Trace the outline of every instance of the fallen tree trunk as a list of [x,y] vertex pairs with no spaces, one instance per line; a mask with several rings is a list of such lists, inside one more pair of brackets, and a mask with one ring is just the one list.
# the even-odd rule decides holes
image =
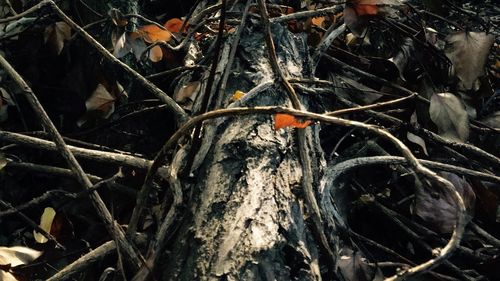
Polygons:
[[[336,265],[322,263],[322,258],[318,250],[317,239],[308,225],[308,209],[303,199],[302,180],[302,170],[296,145],[294,129],[275,130],[272,116],[249,116],[231,117],[205,122],[201,148],[195,160],[193,174],[197,182],[189,187],[185,218],[175,235],[169,240],[168,253],[163,256],[162,280],[322,280],[321,265],[332,268]],[[232,68],[226,92],[217,91],[215,99],[220,99],[230,106],[287,105],[286,93],[280,85],[272,83],[273,78],[266,54],[263,32],[255,25],[244,29],[233,70]],[[295,36],[287,30],[275,25],[275,41],[281,66],[288,75],[298,78],[311,74],[308,64],[309,60],[303,38]],[[312,126],[307,132],[313,165],[316,176],[314,186],[319,187],[319,164],[323,158],[318,137],[319,126]],[[229,104],[229,99],[235,90],[248,92],[241,100]],[[304,103],[310,103],[309,99],[303,98]],[[227,62],[222,56],[220,64]]]

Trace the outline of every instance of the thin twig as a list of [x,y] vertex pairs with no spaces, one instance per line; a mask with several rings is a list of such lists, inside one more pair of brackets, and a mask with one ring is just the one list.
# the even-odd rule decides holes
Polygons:
[[[73,154],[67,146],[64,140],[52,122],[37,98],[31,89],[25,81],[7,61],[4,57],[0,55],[0,64],[19,87],[33,109],[40,119],[42,124],[54,140],[58,150],[62,155],[68,165],[75,175],[79,183],[87,190],[91,189],[93,185],[78,162]],[[121,246],[126,252],[130,262],[133,266],[138,268],[141,263],[138,253],[126,239],[122,229],[115,229],[111,214],[97,192],[94,191],[89,194],[92,202],[97,213],[103,221],[110,235],[118,240]],[[56,5],[53,1],[49,3]]]
[[58,242],[55,237],[40,227],[27,216],[25,214],[18,210],[9,203],[4,201],[0,199],[0,205],[2,208],[13,209],[15,210],[17,215],[20,217],[27,223],[46,238],[55,244],[57,248],[64,250],[66,249],[63,245]]

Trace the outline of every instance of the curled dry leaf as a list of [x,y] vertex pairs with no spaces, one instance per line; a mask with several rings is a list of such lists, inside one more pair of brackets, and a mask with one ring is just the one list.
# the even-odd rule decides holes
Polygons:
[[157,45],[153,47],[149,50],[149,59],[153,62],[158,62],[162,60],[163,56],[163,52],[161,47]]
[[299,120],[294,116],[293,115],[285,114],[277,113],[279,114],[275,114],[275,129],[276,131],[282,128],[289,127],[301,128],[305,128],[310,125],[313,121],[307,120],[303,122]]
[[[45,232],[50,233],[50,232],[54,218],[55,218],[56,212],[53,208],[49,207],[47,207],[41,215],[39,227],[45,231]],[[34,231],[34,238],[36,242],[41,243],[45,243],[49,240],[48,239],[40,233],[36,231]]]
[[446,55],[453,64],[455,74],[460,81],[459,85],[466,90],[477,90],[476,81],[480,76],[484,75],[485,64],[489,53],[489,50],[493,44],[495,39],[493,35],[482,32],[461,32],[447,36],[446,40],[447,44],[445,51]]
[[[439,187],[436,187],[431,190],[423,189],[418,189],[416,193],[413,209],[413,213],[422,219],[435,229],[443,233],[449,233],[453,232],[454,226],[457,220],[457,205],[451,194]],[[443,172],[438,173],[438,174],[452,183],[456,190],[461,196],[466,207],[466,219],[470,220],[472,217],[476,199],[476,196],[471,186],[467,181],[453,173]]]
[[14,281],[18,280],[9,272],[2,270],[5,268],[15,267],[21,265],[27,264],[38,258],[42,253],[33,249],[21,246],[15,246],[11,247],[0,247],[0,281]]
[[[178,18],[172,18],[165,23],[164,26],[167,30],[173,33],[180,33],[184,21]],[[184,31],[183,29],[182,31]]]
[[144,39],[147,43],[153,43],[159,41],[163,42],[167,42],[171,39],[172,35],[170,31],[162,29],[159,27],[155,25],[146,25],[138,28],[137,31],[138,35]]
[[64,47],[65,42],[70,40],[71,36],[71,27],[63,21],[60,21],[46,27],[44,34],[44,40],[45,44],[49,45],[55,53],[57,55],[59,55]]
[[440,135],[446,138],[457,141],[463,142],[467,140],[469,135],[469,124],[468,115],[463,104],[459,98],[450,93],[439,93],[433,95],[430,100],[429,112],[431,120],[435,123],[438,128]]

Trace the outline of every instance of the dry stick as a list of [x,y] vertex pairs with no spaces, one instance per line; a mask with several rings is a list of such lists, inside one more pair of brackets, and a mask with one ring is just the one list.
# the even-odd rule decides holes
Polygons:
[[480,236],[482,237],[488,242],[495,247],[500,247],[500,240],[497,238],[493,236],[485,230],[480,227],[480,226],[473,222],[470,223],[470,228]]
[[[334,171],[331,178],[334,180],[339,177],[349,172],[353,169],[358,169],[366,166],[379,165],[407,165],[408,163],[405,158],[396,156],[372,156],[368,157],[364,157],[354,158],[338,163],[330,169]],[[433,161],[419,159],[420,163],[425,166],[431,168],[478,178],[479,179],[500,184],[500,177],[493,175],[453,165],[451,165]],[[325,191],[323,197],[330,193]]]
[[95,249],[79,258],[75,261],[68,265],[51,277],[45,281],[57,281],[68,280],[74,275],[84,271],[95,263],[103,259],[111,254],[116,251],[116,245],[114,241],[108,241]]
[[[371,245],[376,248],[397,258],[404,261],[405,262],[410,265],[414,267],[415,263],[403,256],[391,249],[385,246],[380,244],[375,241],[368,238],[349,229],[349,233],[365,243]],[[442,279],[451,281],[455,281],[459,280],[459,279],[431,271],[427,272],[433,276],[439,278],[437,279]]]
[[[55,281],[70,280],[73,276],[77,274],[85,271],[94,264],[102,260],[116,251],[116,243],[113,241],[109,241],[105,243],[87,253],[71,263],[49,278],[45,281]],[[140,235],[135,241],[137,244],[142,245],[146,244],[146,237]]]
[[4,208],[16,210],[16,214],[19,216],[27,223],[46,238],[55,244],[57,248],[64,250],[66,250],[66,248],[57,241],[56,238],[36,224],[36,223],[23,213],[15,208],[11,204],[0,199],[0,206]]
[[[166,237],[170,228],[177,218],[178,210],[183,201],[182,186],[178,178],[179,170],[178,170],[182,163],[182,159],[186,157],[185,153],[177,153],[170,166],[169,165],[168,180],[173,196],[173,201],[155,236],[154,240],[150,245],[147,255],[147,259],[149,268],[145,266],[138,271],[132,280],[135,281],[144,281],[148,279],[151,272],[153,272],[159,261],[159,257],[161,257],[162,251],[166,243]],[[179,151],[185,152],[183,149]]]
[[0,23],[3,23],[13,21],[24,17],[30,14],[39,10],[44,6],[48,4],[48,0],[44,0],[28,9],[16,15],[9,17],[1,19],[0,18]]
[[[407,226],[398,218],[396,213],[388,208],[375,201],[371,203],[383,214],[388,218],[394,222],[397,226],[405,232],[419,245],[424,249],[430,253],[432,253],[436,250],[439,248],[433,249],[432,247],[422,240],[422,237],[416,233]],[[459,276],[464,280],[472,281],[476,279],[474,279],[468,276],[459,268],[457,266],[446,260],[442,264]],[[385,281],[386,281],[392,278],[386,278]]]
[[416,172],[421,174],[433,181],[439,186],[450,192],[458,207],[456,225],[448,244],[442,249],[437,257],[413,268],[401,272],[397,275],[390,278],[387,280],[401,280],[410,276],[427,271],[437,266],[448,258],[459,244],[465,228],[465,205],[460,195],[451,183],[422,165],[419,161],[401,141],[385,130],[375,126],[356,121],[348,120],[336,117],[288,108],[272,106],[263,106],[265,107],[241,108],[230,108],[217,110],[209,112],[193,117],[174,133],[156,156],[148,173],[154,174],[158,168],[162,165],[171,149],[176,145],[180,138],[190,131],[192,127],[205,120],[221,117],[238,115],[283,113],[305,118],[348,127],[355,127],[370,132],[390,141],[397,147],[409,164]]
[[164,71],[153,74],[145,77],[146,79],[151,80],[163,77],[163,76],[167,76],[171,74],[186,70],[204,69],[204,66],[194,65],[196,66],[182,66]]
[[[128,225],[127,234],[130,235],[135,234],[139,220],[146,203],[147,199],[152,188],[152,183],[154,174],[150,174],[150,168],[147,173],[143,184],[137,196],[136,206],[133,211]],[[220,48],[224,31],[225,13],[225,0],[223,0],[221,6],[221,19],[219,23],[219,33],[216,40],[217,47],[212,64],[210,75],[207,82],[200,111],[204,112],[207,110],[209,98],[211,93],[213,84],[215,77],[215,73],[220,54]],[[189,158],[190,159],[186,169],[189,172],[190,167],[197,150],[199,147],[201,126],[197,126],[193,134],[194,138],[192,147],[192,152]]]
[[388,101],[376,103],[368,105],[362,106],[353,107],[345,109],[341,109],[325,113],[326,114],[330,116],[334,116],[351,113],[355,112],[364,111],[370,109],[378,108],[390,105],[393,105],[415,97],[417,95],[413,94],[406,97],[404,97]]
[[342,5],[335,5],[335,6],[324,8],[308,11],[306,11],[298,12],[282,16],[274,18],[273,17],[270,21],[273,23],[288,22],[286,21],[301,19],[305,18],[314,17],[331,14],[335,14],[340,12],[344,9]]
[[[110,163],[117,165],[124,165],[144,169],[148,169],[152,162],[153,161],[133,156],[116,153],[102,151],[83,148],[67,145],[66,147],[70,150],[72,154],[78,157],[95,161]],[[57,151],[57,147],[53,142],[42,139],[6,131],[0,131],[0,140],[21,144],[38,149],[53,151]]]
[[4,210],[0,211],[0,219],[5,216],[11,215],[16,213],[43,203],[55,197],[62,197],[72,199],[74,199],[78,196],[74,193],[69,192],[62,190],[50,190],[45,192],[40,196],[20,205]]
[[[321,246],[326,252],[327,259],[330,265],[328,272],[332,275],[335,270],[336,262],[336,256],[329,244],[323,229],[323,222],[318,204],[314,193],[313,184],[313,175],[307,142],[306,129],[298,129],[297,131],[300,160],[303,172],[303,186],[306,203],[312,215],[313,231],[317,237]],[[302,106],[298,96],[293,87],[288,81],[280,67],[277,59],[277,55],[271,30],[271,24],[264,0],[258,0],[259,9],[263,26],[265,30],[265,39],[269,55],[269,59],[274,73],[280,81],[279,82],[283,85],[294,108],[298,110],[302,110]]]
[[[489,161],[495,167],[500,168],[500,158],[497,157],[475,146],[469,144],[453,142],[446,139],[432,132],[425,129],[420,129],[427,137],[447,146],[460,149],[461,151],[465,151],[480,157]],[[363,77],[371,80],[381,84],[389,86],[406,94],[412,94],[416,93],[396,84],[390,82],[384,79],[366,72],[359,69],[346,64],[339,60],[328,55],[324,54],[323,57],[327,58],[331,62],[345,70],[353,72]],[[417,96],[422,99],[424,99],[419,95]]]
[[222,103],[221,99],[225,94],[227,82],[232,68],[237,49],[239,45],[239,41],[244,30],[249,11],[250,4],[253,0],[247,0],[243,13],[240,24],[237,30],[234,38],[231,44],[231,48],[228,59],[226,68],[225,68],[223,76],[221,80],[220,86],[221,98],[217,100],[216,105],[216,109],[220,107]]
[[[4,169],[16,169],[27,170],[37,172],[46,175],[48,174],[63,177],[70,178],[74,178],[73,174],[71,170],[57,167],[37,164],[32,163],[22,162],[9,161]],[[97,182],[103,179],[92,174],[86,174],[92,182]]]
[[[91,189],[93,185],[66,144],[35,95],[31,89],[25,81],[5,59],[3,56],[0,56],[0,64],[19,87],[35,112],[41,120],[42,124],[54,140],[55,144],[80,184],[87,190]],[[119,241],[120,247],[124,249],[131,264],[137,268],[140,266],[141,262],[137,254],[138,253],[126,239],[123,230],[114,228],[113,219],[105,204],[97,192],[93,191],[88,194],[92,202],[97,213],[103,221],[110,235]]]

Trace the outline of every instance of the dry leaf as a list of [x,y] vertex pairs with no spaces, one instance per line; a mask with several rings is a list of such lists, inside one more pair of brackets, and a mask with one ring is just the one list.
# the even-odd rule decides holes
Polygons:
[[[414,143],[420,146],[423,150],[425,154],[425,155],[429,156],[426,145],[425,141],[421,137],[410,132],[407,132],[407,138],[409,141]],[[411,115],[410,120],[410,124],[416,126],[414,125],[419,125],[418,122],[417,117],[417,113],[416,111]]]
[[231,101],[237,101],[241,99],[245,94],[244,92],[238,90],[237,89],[231,97]]
[[467,140],[469,135],[469,124],[468,115],[463,104],[459,98],[450,93],[439,93],[433,95],[430,100],[429,114],[431,119],[438,128],[440,135],[449,139],[463,142]]
[[65,41],[71,40],[71,27],[63,21],[60,21],[46,27],[44,34],[44,42],[50,46],[58,56],[64,48]]
[[[431,225],[433,228],[438,230],[442,233],[450,233],[453,231],[457,218],[457,211],[458,209],[455,201],[449,192],[443,190],[443,189],[439,187],[431,190],[427,189],[418,189],[415,198],[415,203],[413,207],[413,212],[418,216]],[[461,195],[467,210],[466,218],[470,220],[473,213],[476,197],[472,188],[468,182],[455,174],[446,172],[440,172],[438,174],[452,183],[458,193]]]
[[369,265],[365,258],[364,259],[360,251],[354,251],[348,248],[343,248],[340,253],[340,257],[338,261],[338,268],[340,273],[345,281],[358,281],[363,280],[380,281],[384,281],[384,276],[380,269],[374,266]]
[[323,25],[325,21],[325,17],[315,17],[311,19],[311,24],[312,24],[319,27],[324,27]]
[[283,114],[277,113],[279,114],[275,114],[275,130],[278,130],[282,128],[289,127],[301,128],[305,128],[310,125],[313,121],[307,120],[303,122],[299,121],[295,116],[287,114]]
[[[48,208],[45,208],[43,213],[40,219],[40,223],[39,227],[45,231],[45,232],[50,233],[52,223],[56,214],[55,210],[50,207],[46,207]],[[36,242],[41,243],[45,243],[49,240],[48,239],[40,233],[36,231],[34,231],[34,238]]]
[[162,29],[155,25],[146,25],[138,28],[137,33],[148,43],[153,43],[159,41],[164,42],[168,42],[171,38],[171,32],[167,30]]
[[466,90],[476,89],[477,91],[478,87],[474,87],[478,77],[484,75],[485,64],[489,53],[489,50],[494,42],[495,38],[492,34],[489,35],[483,32],[460,32],[446,37],[447,45],[445,49],[446,55],[453,64],[454,70],[456,75],[460,81],[461,87]]
[[174,95],[174,100],[179,103],[183,105],[184,108],[190,110],[193,102],[198,94],[201,88],[201,82],[199,81],[193,81],[187,83],[180,88]]
[[161,47],[157,45],[153,47],[149,50],[149,59],[153,62],[158,62],[162,60],[163,56],[163,52]]
[[85,104],[87,111],[99,111],[103,113],[103,118],[108,118],[114,111],[114,102],[116,98],[110,94],[104,85],[98,83],[97,87],[92,94],[87,100]]
[[0,247],[0,269],[0,281],[14,281],[18,280],[9,272],[3,270],[3,268],[7,268],[14,267],[21,265],[27,264],[38,258],[42,253],[42,252],[30,248],[19,246],[15,246],[11,247]]
[[173,33],[180,33],[184,21],[178,18],[172,18],[165,23],[164,26],[167,30]]

